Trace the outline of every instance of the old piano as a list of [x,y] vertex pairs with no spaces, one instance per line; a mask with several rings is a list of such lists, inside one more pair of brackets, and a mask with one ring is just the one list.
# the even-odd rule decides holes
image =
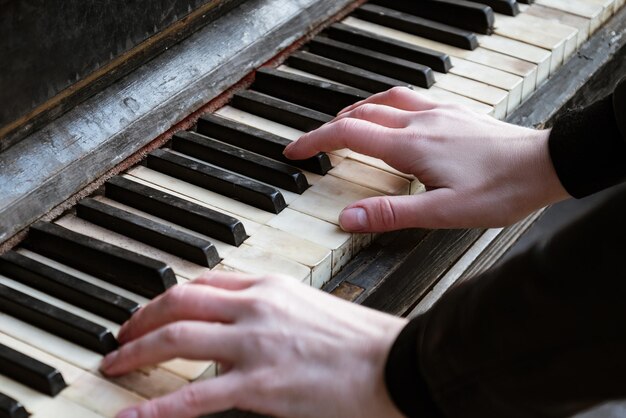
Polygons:
[[106,380],[96,371],[103,354],[113,349],[118,327],[142,304],[175,283],[182,283],[211,268],[258,272],[277,271],[355,302],[400,315],[427,309],[447,287],[492,265],[540,213],[508,228],[484,230],[409,230],[379,235],[343,233],[336,224],[338,211],[352,200],[373,195],[418,193],[424,189],[419,181],[373,159],[345,150],[324,154],[298,164],[280,159],[282,147],[305,131],[318,127],[345,105],[394,86],[410,86],[428,96],[467,105],[480,112],[528,126],[545,126],[562,109],[597,98],[625,71],[626,13],[623,0],[373,0],[369,2],[346,0],[169,0],[122,2],[67,2],[61,7],[40,1],[0,0],[0,271],[0,417],[110,417],[131,403],[173,391],[193,380],[213,377],[219,370],[214,363],[177,360],[115,380]]

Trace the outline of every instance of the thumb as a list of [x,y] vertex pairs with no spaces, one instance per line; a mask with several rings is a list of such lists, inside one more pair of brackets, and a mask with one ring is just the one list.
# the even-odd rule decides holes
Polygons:
[[417,195],[405,196],[390,196],[374,197],[358,201],[346,207],[339,216],[340,225],[345,231],[354,232],[382,232],[408,228],[449,228],[452,224],[449,214],[451,209],[456,205],[453,191],[449,189],[438,189]]

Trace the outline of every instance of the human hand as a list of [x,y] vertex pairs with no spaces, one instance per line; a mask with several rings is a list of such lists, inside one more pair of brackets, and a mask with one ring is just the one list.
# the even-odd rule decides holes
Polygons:
[[281,417],[400,417],[386,390],[383,375],[387,354],[406,320],[365,308],[339,299],[284,277],[261,277],[215,271],[188,284],[174,287],[136,313],[121,329],[118,338],[122,347],[106,357],[100,369],[106,376],[118,376],[144,366],[155,364],[177,357],[192,359],[213,359],[224,365],[225,373],[215,378],[190,384],[176,392],[144,403],[119,414],[118,418],[190,417],[235,408]]
[[319,152],[346,148],[381,159],[401,172],[413,174],[426,186],[427,192],[413,196],[375,197],[352,203],[340,214],[340,224],[346,231],[377,232],[413,227],[437,228],[490,227],[509,225],[541,207],[569,197],[559,181],[549,156],[548,145],[549,131],[529,129],[508,124],[461,106],[434,102],[407,88],[399,87],[372,96],[341,111],[335,119],[316,130],[306,134],[286,148],[285,155],[293,159],[304,159]]

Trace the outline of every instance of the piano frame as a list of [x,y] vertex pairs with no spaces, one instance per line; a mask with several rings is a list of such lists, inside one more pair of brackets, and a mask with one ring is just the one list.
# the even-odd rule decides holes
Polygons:
[[[150,151],[165,144],[174,132],[191,127],[202,113],[217,109],[227,102],[234,92],[251,84],[255,69],[267,63],[276,64],[327,24],[340,19],[361,3],[347,0],[301,0],[288,2],[277,0],[249,0],[218,20],[201,29],[188,38],[0,154],[0,254],[18,244],[25,237],[29,225],[38,219],[51,220],[70,209],[78,200],[96,191],[109,178],[138,163]],[[519,223],[503,229],[437,230],[408,230],[382,234],[367,248],[362,251],[335,277],[323,289],[360,304],[399,315],[425,309],[450,286],[489,268],[540,215],[539,211]],[[532,127],[549,126],[551,120],[565,109],[603,96],[626,72],[626,7],[593,35],[577,53],[508,118],[509,122]],[[417,305],[426,295],[427,305]],[[245,36],[241,36],[242,21],[245,25]]]

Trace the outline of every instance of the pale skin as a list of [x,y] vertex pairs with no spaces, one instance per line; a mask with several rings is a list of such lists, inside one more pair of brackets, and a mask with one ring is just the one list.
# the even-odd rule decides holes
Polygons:
[[[289,278],[269,276],[260,277],[215,271],[189,284],[175,287],[140,310],[120,331],[121,348],[104,359],[101,369],[105,375],[116,376],[177,357],[215,360],[221,364],[222,372],[218,378],[191,384],[176,392],[120,412],[118,418],[190,417],[235,408],[281,417],[401,417],[387,393],[383,378],[385,361],[391,346],[406,320],[355,305],[302,285]],[[512,126],[458,106],[433,102],[406,88],[396,88],[344,109],[333,121],[305,135],[286,149],[288,158],[303,159],[322,151],[346,148],[382,159],[400,171],[413,174],[427,186],[427,192],[414,196],[372,198],[353,203],[340,216],[341,227],[350,231],[385,231],[411,227],[441,228],[502,226],[510,224],[541,207],[569,197],[559,182],[550,160],[547,143],[549,132]]]

